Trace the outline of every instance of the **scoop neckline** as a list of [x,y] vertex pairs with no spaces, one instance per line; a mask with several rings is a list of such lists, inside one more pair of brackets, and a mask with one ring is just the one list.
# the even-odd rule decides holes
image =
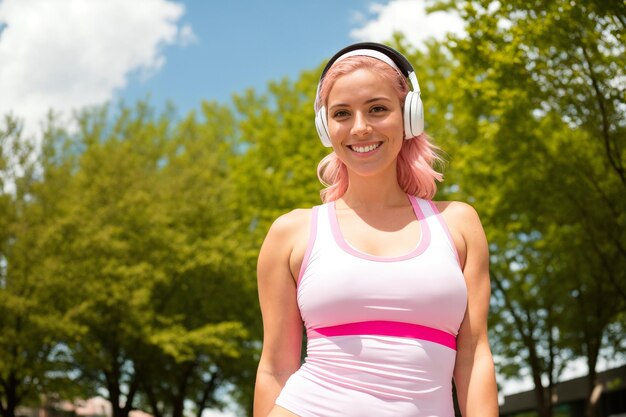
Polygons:
[[415,247],[406,254],[395,256],[380,256],[367,253],[360,250],[351,245],[344,237],[340,228],[335,207],[336,201],[330,202],[328,211],[331,230],[335,242],[344,252],[360,258],[373,261],[388,262],[393,262],[407,260],[418,256],[424,252],[430,243],[430,229],[423,212],[415,196],[407,195],[412,207],[417,220],[419,221],[421,231],[419,240]]

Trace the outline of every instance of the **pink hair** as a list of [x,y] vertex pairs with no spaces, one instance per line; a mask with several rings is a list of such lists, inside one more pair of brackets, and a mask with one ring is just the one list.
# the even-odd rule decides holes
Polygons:
[[[438,154],[439,149],[431,143],[430,139],[425,132],[418,136],[404,141],[397,159],[397,176],[400,187],[408,194],[427,199],[432,199],[437,190],[435,180],[441,182],[443,178],[442,174],[434,169],[434,164],[443,160]],[[316,103],[316,111],[326,105],[330,91],[336,80],[342,76],[359,69],[364,68],[372,70],[384,80],[391,83],[396,91],[403,106],[409,87],[406,78],[387,64],[377,59],[365,56],[353,56],[337,62],[327,71],[321,83]],[[326,188],[321,191],[321,198],[324,203],[336,200],[344,195],[348,187],[349,180],[346,166],[333,151],[319,162],[317,173],[319,179]]]

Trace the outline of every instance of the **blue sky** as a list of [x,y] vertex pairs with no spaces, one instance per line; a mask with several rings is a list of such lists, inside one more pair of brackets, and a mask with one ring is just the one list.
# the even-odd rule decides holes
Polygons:
[[215,99],[222,102],[229,101],[233,93],[241,92],[249,86],[262,91],[270,80],[276,80],[286,76],[294,79],[302,70],[314,68],[340,48],[355,41],[350,35],[350,30],[359,27],[355,14],[367,15],[368,2],[357,0],[338,0],[295,1],[269,0],[265,1],[241,0],[216,2],[212,1],[189,0],[182,2],[186,9],[180,23],[191,25],[196,40],[183,47],[171,46],[165,49],[166,63],[160,71],[143,83],[137,74],[120,94],[125,99],[133,101],[150,93],[153,101],[159,103],[170,98],[183,110],[195,107],[203,99]]
[[303,70],[315,68],[342,47],[356,41],[386,41],[394,31],[401,31],[417,47],[427,36],[441,37],[447,31],[462,32],[460,19],[441,13],[426,16],[423,0],[291,0],[233,0],[229,1],[195,0],[0,0],[0,114],[12,113],[25,121],[27,133],[36,136],[40,121],[49,110],[67,116],[77,109],[123,99],[128,105],[146,97],[159,109],[170,99],[183,115],[197,107],[203,99],[228,103],[233,95],[250,87],[262,92],[270,81],[285,77],[296,78]]

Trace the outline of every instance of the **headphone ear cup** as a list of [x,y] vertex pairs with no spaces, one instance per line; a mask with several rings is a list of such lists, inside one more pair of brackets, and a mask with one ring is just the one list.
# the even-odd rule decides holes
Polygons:
[[405,139],[410,139],[419,135],[424,131],[424,113],[423,104],[419,92],[410,91],[405,98],[404,111],[404,129]]
[[316,114],[315,121],[316,129],[322,143],[325,147],[331,147],[332,145],[328,131],[328,127],[326,110],[324,105]]

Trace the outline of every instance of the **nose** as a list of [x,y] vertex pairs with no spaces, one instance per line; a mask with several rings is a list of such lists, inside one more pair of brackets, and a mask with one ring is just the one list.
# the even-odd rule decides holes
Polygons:
[[355,136],[363,136],[369,134],[371,130],[371,128],[365,115],[360,112],[356,112],[354,118],[354,122],[351,129],[351,134]]

